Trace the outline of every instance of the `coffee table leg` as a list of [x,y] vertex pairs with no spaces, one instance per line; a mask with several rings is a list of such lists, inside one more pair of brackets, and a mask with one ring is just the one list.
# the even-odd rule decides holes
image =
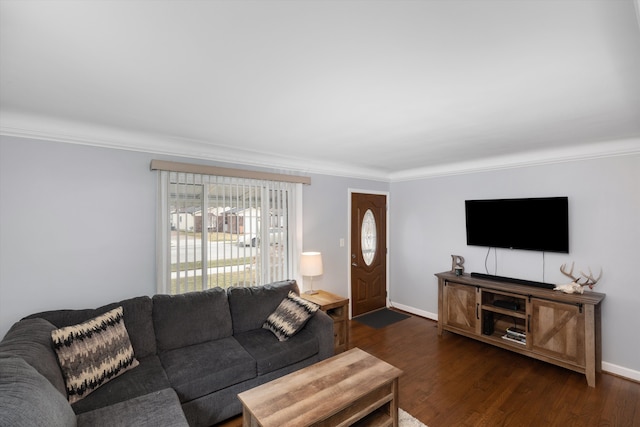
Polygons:
[[391,402],[390,408],[392,420],[393,427],[398,427],[399,423],[398,420],[398,377],[393,382],[392,388],[393,394],[393,398]]
[[243,427],[259,427],[259,425],[257,421],[253,416],[250,411],[248,411],[246,407],[245,408],[243,404]]

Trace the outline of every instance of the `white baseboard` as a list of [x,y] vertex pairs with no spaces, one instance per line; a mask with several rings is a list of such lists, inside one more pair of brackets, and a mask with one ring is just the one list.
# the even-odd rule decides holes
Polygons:
[[438,319],[437,314],[418,309],[413,307],[407,306],[389,301],[389,306],[403,311],[433,320],[437,321]]
[[[640,371],[634,370],[607,362],[603,361],[602,364],[602,371],[609,373],[638,382],[640,382]],[[390,301],[390,306],[406,312],[437,321],[438,319],[438,315],[434,313],[429,312],[412,307]]]
[[609,373],[632,380],[640,383],[640,372],[627,368],[603,361],[602,364],[602,370]]

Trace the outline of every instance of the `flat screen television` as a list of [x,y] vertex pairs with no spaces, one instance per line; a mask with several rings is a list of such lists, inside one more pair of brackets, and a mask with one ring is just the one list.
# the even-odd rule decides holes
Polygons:
[[542,198],[501,199],[481,200],[465,200],[467,245],[564,253],[569,253],[568,197],[549,197]]

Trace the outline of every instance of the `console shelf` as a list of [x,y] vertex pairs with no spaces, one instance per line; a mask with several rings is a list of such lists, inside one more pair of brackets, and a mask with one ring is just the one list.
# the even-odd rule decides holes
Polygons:
[[507,316],[524,319],[526,318],[526,314],[523,312],[504,309],[489,305],[482,305],[481,310],[501,314]]
[[[595,387],[595,376],[601,369],[601,359],[600,306],[605,294],[587,291],[583,294],[566,294],[553,290],[475,277],[466,274],[458,276],[451,272],[438,273],[438,335],[442,335],[445,330],[475,339],[585,374],[589,386]],[[507,328],[522,330],[527,342],[515,342],[504,338]]]

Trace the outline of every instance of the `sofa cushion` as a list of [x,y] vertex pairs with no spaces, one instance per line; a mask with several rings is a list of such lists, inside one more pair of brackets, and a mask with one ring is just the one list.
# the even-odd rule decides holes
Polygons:
[[180,403],[174,390],[168,388],[154,392],[112,405],[78,415],[78,427],[110,427],[114,426],[149,427],[188,427],[189,425],[182,410]]
[[232,287],[227,290],[233,325],[233,330],[234,334],[240,333],[255,329],[260,329],[269,315],[273,312],[287,295],[291,290],[299,295],[299,290],[295,280],[283,281],[256,287]]
[[281,342],[270,331],[263,329],[257,329],[239,334],[234,337],[256,361],[257,365],[257,374],[262,375],[266,374],[316,355],[319,350],[319,345],[317,337],[311,332],[304,329],[287,341]]
[[262,327],[270,331],[281,341],[286,341],[300,331],[315,312],[319,309],[318,305],[302,298],[290,290],[286,298],[281,302],[274,312],[269,315]]
[[54,427],[58,426],[71,427],[76,425],[76,417],[65,397],[43,376],[24,360],[8,353],[0,353],[0,426],[25,427]]
[[125,374],[113,379],[96,390],[83,399],[73,404],[72,407],[76,414],[79,414],[128,400],[170,387],[170,384],[159,358],[156,354],[145,358],[140,358],[138,367],[129,371]]
[[152,318],[152,301],[150,297],[146,296],[127,299],[116,303],[112,303],[95,309],[65,310],[57,310],[38,313],[29,316],[26,318],[42,318],[47,320],[59,328],[81,323],[100,315],[120,306],[123,307],[124,319],[128,332],[136,357],[143,358],[156,353],[156,341]]
[[[240,393],[311,365],[321,360],[317,355],[299,362],[285,367],[267,374],[256,377],[191,401],[182,403],[182,407],[186,417],[191,426],[215,426],[233,416],[242,414],[242,406],[240,401],[237,396]],[[230,424],[234,423],[223,423],[222,425]]]
[[232,328],[228,302],[225,290],[221,288],[213,288],[208,290],[175,295],[153,295],[153,318],[158,348],[163,351],[180,348],[187,346],[232,336]]
[[46,320],[37,318],[21,320],[13,325],[0,343],[0,352],[6,352],[20,357],[36,369],[41,374],[66,398],[67,394],[64,381],[53,346],[51,338],[51,331],[57,328]]
[[131,369],[135,368],[139,363],[135,357],[123,319],[123,311],[122,306],[77,325],[68,326],[51,332],[53,343],[65,381],[69,402],[73,403],[83,398],[103,384]]
[[181,402],[186,402],[251,378],[256,377],[256,362],[238,342],[232,336],[221,339],[176,349],[161,353],[160,358],[172,387],[176,390]]

